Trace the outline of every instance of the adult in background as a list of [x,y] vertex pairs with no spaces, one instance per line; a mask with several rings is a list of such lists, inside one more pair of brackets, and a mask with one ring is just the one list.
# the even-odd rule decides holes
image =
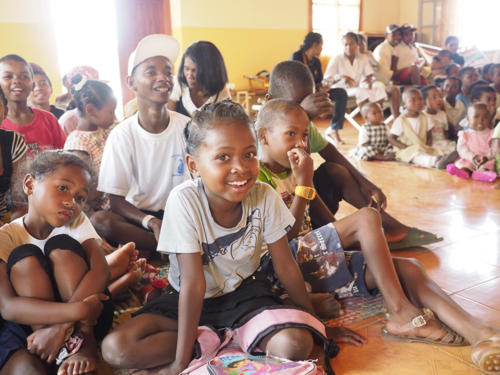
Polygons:
[[195,111],[205,104],[232,98],[226,86],[228,79],[225,64],[221,53],[213,43],[206,41],[196,41],[189,46],[183,54],[178,73],[177,78],[174,82],[174,88],[170,97],[168,104],[169,109],[191,117],[194,111]]
[[328,93],[329,98],[335,102],[330,127],[326,129],[325,136],[337,143],[344,143],[341,139],[339,133],[343,126],[345,112],[347,101],[347,92],[342,88],[334,88],[322,87],[323,75],[321,64],[319,57],[322,51],[323,43],[322,35],[315,32],[309,32],[305,37],[303,42],[299,49],[293,53],[289,60],[302,62],[307,66],[313,75],[317,96],[324,96]]

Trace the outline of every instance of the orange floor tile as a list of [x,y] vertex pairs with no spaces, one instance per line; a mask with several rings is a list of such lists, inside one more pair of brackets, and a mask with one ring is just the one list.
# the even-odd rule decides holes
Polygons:
[[[411,167],[394,162],[353,162],[361,171],[382,188],[388,198],[388,211],[404,223],[439,234],[445,240],[425,248],[408,249],[392,254],[399,256],[414,257],[420,260],[430,275],[456,302],[473,315],[492,324],[500,326],[500,180],[495,184],[461,180],[442,171]],[[360,348],[343,345],[338,357],[332,361],[337,375],[358,374],[410,375],[417,374],[481,374],[470,358],[470,347],[454,348],[424,344],[396,343],[383,340],[379,333],[384,322],[365,322],[354,323],[350,328],[364,327],[356,330],[368,338],[368,343]],[[357,131],[346,122],[340,136],[348,143],[338,147],[345,154],[357,144]],[[354,211],[351,207],[342,203],[337,219]],[[319,129],[326,129],[327,121],[317,123]],[[320,157],[315,157],[315,163],[321,163]]]

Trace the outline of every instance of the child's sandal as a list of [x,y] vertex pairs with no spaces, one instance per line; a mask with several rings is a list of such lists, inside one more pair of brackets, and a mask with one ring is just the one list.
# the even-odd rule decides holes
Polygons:
[[432,334],[424,337],[415,335],[412,333],[414,329],[425,326],[430,320],[437,320],[433,313],[430,309],[424,308],[423,310],[423,314],[417,316],[403,328],[407,328],[409,333],[404,335],[396,335],[391,333],[384,327],[382,328],[381,337],[389,341],[412,342],[416,342],[441,345],[450,346],[464,346],[468,345],[467,341],[461,336],[443,323],[439,321],[442,327],[447,333],[443,336],[433,336]]

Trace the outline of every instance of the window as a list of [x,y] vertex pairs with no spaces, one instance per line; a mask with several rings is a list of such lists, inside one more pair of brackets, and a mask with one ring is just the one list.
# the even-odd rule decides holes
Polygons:
[[361,0],[312,0],[312,31],[322,34],[323,38],[323,54],[331,56],[335,56],[342,51],[341,42],[341,36],[350,31],[356,32],[359,30],[360,12],[360,4]]
[[[106,81],[112,88],[118,103],[122,102],[122,93],[119,74],[118,49],[114,1],[90,0],[51,0],[51,7],[56,39],[60,69],[62,74],[69,72],[74,66],[89,65],[98,70],[100,79]],[[122,106],[118,104],[116,112],[118,118],[122,117]]]
[[479,50],[486,51],[499,49],[500,47],[495,29],[496,22],[498,22],[498,16],[500,13],[500,1],[482,0],[458,0],[457,8],[458,10],[458,34],[461,46],[476,46]]

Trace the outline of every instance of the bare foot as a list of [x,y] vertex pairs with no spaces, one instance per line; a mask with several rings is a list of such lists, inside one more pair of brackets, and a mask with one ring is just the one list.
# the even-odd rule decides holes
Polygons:
[[110,269],[111,275],[111,280],[118,278],[130,269],[136,260],[138,256],[138,252],[135,248],[135,244],[132,242],[130,242],[120,247],[110,254],[106,256],[106,259]]
[[336,300],[332,294],[328,293],[311,293],[310,296],[315,312],[319,317],[325,319],[329,319],[340,316],[340,303]]
[[134,262],[134,263],[125,273],[114,280],[109,284],[108,288],[112,296],[115,297],[122,291],[138,282],[143,276],[146,270],[147,264],[146,259],[140,258]]
[[60,366],[56,375],[68,375],[89,373],[95,370],[97,359],[97,344],[92,332],[91,331],[93,327],[88,327],[87,333],[84,333],[84,341],[79,351],[75,354],[67,358]]

